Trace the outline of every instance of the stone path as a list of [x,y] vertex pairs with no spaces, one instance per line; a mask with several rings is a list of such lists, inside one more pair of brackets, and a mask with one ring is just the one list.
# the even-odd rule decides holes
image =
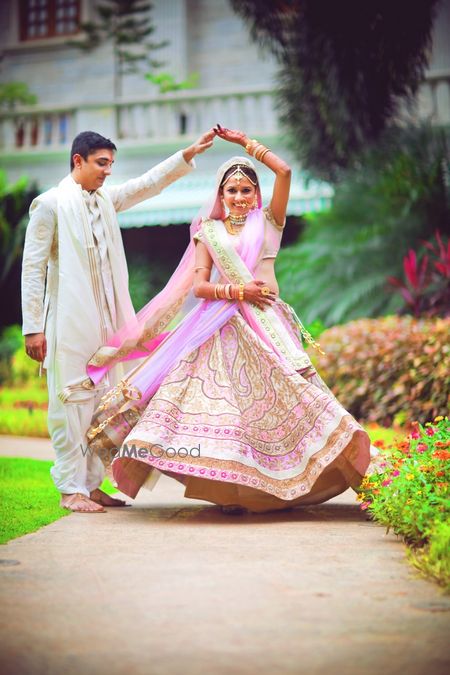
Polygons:
[[[403,544],[366,519],[349,492],[321,506],[271,515],[230,517],[204,502],[184,499],[182,486],[163,477],[152,492],[143,492],[130,508],[99,514],[74,514],[3,546],[0,552],[1,614],[0,664],[4,673],[26,675],[198,675],[277,675],[292,674],[319,675],[442,675],[449,672],[450,602],[435,585],[415,577],[405,560]],[[0,438],[0,455],[13,447],[16,455],[49,457],[49,442]]]

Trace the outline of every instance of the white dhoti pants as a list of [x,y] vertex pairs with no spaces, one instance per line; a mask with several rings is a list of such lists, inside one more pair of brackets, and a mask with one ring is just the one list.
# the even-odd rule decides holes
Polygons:
[[102,483],[105,473],[104,466],[100,458],[87,447],[86,433],[90,425],[94,411],[98,405],[103,392],[96,393],[88,401],[78,404],[73,403],[63,404],[57,395],[57,389],[54,369],[50,366],[47,370],[47,378],[49,399],[48,414],[48,427],[56,457],[54,465],[51,469],[51,474],[57,489],[64,494],[82,493],[87,496]]

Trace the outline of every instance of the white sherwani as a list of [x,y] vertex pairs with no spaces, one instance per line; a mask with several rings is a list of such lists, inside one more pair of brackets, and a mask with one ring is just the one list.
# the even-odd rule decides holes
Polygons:
[[90,388],[85,369],[87,362],[93,354],[133,313],[127,285],[128,278],[120,231],[115,213],[130,208],[141,201],[158,194],[167,186],[190,171],[193,165],[186,163],[180,151],[143,175],[124,184],[87,193],[70,177],[35,199],[30,208],[30,217],[25,240],[22,275],[22,298],[23,334],[46,332],[47,355],[43,365],[47,370],[49,401],[48,426],[56,456],[51,472],[58,490],[66,495],[78,492],[88,495],[103,482],[104,470],[100,458],[87,452],[86,433],[105,387],[113,385],[119,375],[114,373],[100,387]]

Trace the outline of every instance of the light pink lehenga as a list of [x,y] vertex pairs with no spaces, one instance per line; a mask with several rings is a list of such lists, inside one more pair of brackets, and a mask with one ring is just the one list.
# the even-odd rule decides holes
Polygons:
[[[134,345],[145,345],[151,354],[125,381],[106,396],[95,417],[89,434],[91,446],[102,454],[110,448],[119,448],[112,462],[113,474],[120,490],[133,498],[144,483],[151,483],[159,471],[183,483],[186,497],[203,499],[221,505],[240,505],[255,513],[323,502],[351,486],[356,489],[365,473],[370,459],[370,441],[365,431],[340,404],[315,371],[302,345],[298,320],[292,309],[279,299],[269,311],[262,311],[246,303],[200,301],[171,332],[153,334],[140,325],[140,339],[134,339]],[[214,261],[212,280],[226,280],[235,283],[248,281],[254,268],[270,248],[272,256],[279,247],[281,233],[267,211],[258,208],[249,216],[241,242],[227,233],[221,219],[204,219],[195,235],[206,244]],[[128,358],[130,351],[123,339],[96,356],[88,372],[95,380],[95,369],[115,352],[113,359]],[[152,336],[153,343],[143,341],[143,333]],[[161,321],[161,331],[167,324]]]

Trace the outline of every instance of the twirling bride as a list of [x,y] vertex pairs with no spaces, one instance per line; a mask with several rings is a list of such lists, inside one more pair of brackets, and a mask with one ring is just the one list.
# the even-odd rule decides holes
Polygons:
[[291,308],[280,299],[274,267],[283,232],[290,185],[290,167],[277,155],[243,133],[218,127],[214,130],[221,139],[243,146],[247,153],[270,168],[276,174],[272,198],[267,208],[262,208],[260,188],[255,166],[247,156],[234,156],[218,169],[215,195],[200,217],[191,224],[191,241],[179,265],[164,289],[140,311],[134,322],[121,331],[91,359],[87,372],[96,384],[117,361],[139,358],[142,362],[116,387],[107,393],[97,411],[89,433],[91,447],[99,452],[118,448],[111,465],[119,489],[133,498],[144,483],[151,484],[161,472],[185,484],[185,496],[217,503],[230,513],[244,509],[261,512],[323,502],[351,486],[357,489],[370,461],[370,441],[365,431],[340,404],[318,375],[302,345],[301,335],[317,347]]

